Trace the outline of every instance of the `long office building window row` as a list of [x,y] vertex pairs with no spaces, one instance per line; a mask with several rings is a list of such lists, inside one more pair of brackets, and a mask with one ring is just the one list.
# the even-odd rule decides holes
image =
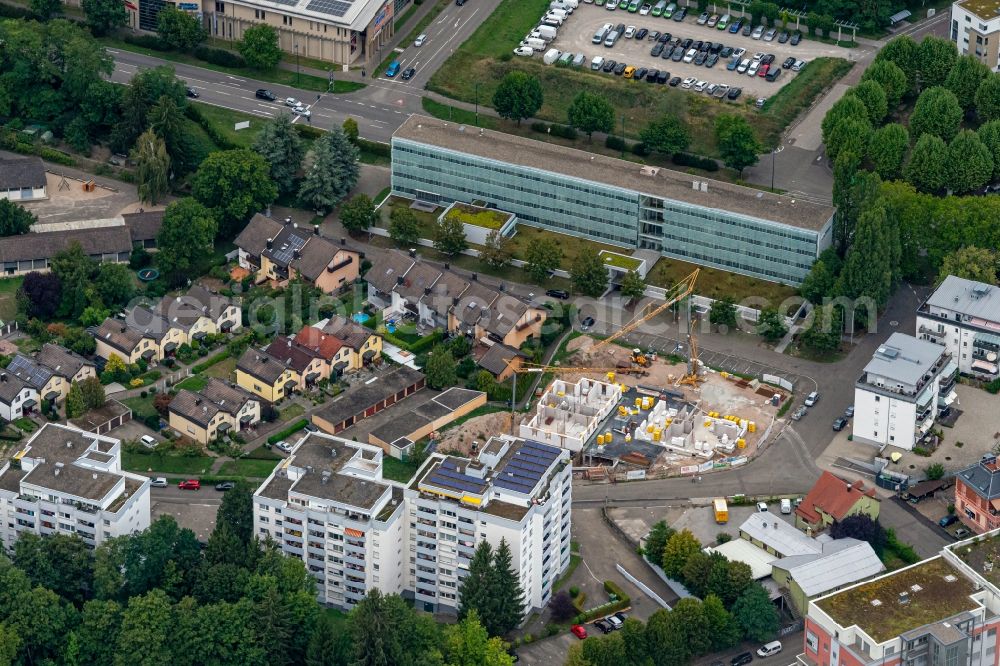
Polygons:
[[[726,259],[679,247],[673,247],[669,250],[664,250],[665,254],[693,259],[707,265],[737,270],[754,275],[760,275],[762,270],[759,266]],[[778,279],[794,282],[798,282],[802,279],[797,275],[793,275],[776,270],[766,273]]]
[[[688,231],[687,236],[678,236],[666,231],[662,232],[663,237],[691,241],[700,238],[702,243],[715,243],[718,249],[725,248],[745,252],[748,244],[757,247],[763,247],[774,250],[777,254],[771,254],[772,258],[781,262],[793,262],[795,266],[808,271],[814,260],[814,249],[811,253],[808,248],[773,244],[760,240],[763,230],[755,235],[738,235],[724,232],[717,226],[707,229],[703,226],[698,226],[686,223],[678,219],[670,220],[670,227],[683,229]],[[729,240],[734,243],[720,244],[716,243],[721,238]],[[795,255],[803,255],[806,260],[802,262],[802,257]],[[815,249],[815,242],[811,245]]]

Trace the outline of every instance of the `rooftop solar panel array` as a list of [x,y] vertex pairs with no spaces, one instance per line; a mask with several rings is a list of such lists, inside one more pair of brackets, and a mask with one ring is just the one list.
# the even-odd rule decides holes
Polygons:
[[306,239],[292,233],[280,247],[271,248],[270,255],[276,263],[287,266],[291,263],[294,257],[294,252],[303,248],[307,239]]
[[331,15],[341,17],[351,8],[352,2],[341,0],[313,0],[305,7],[308,10]]
[[453,460],[445,459],[425,478],[425,482],[445,488],[458,491],[480,494],[486,489],[486,481],[459,472]]
[[514,453],[503,467],[498,469],[493,482],[495,486],[524,494],[530,493],[549,467],[560,455],[559,449],[528,440],[524,442]]
[[42,389],[52,376],[51,370],[32,360],[19,355],[14,357],[6,368],[8,372],[21,379],[38,390]]
[[282,5],[293,6],[298,4],[299,0],[272,0],[272,1]]

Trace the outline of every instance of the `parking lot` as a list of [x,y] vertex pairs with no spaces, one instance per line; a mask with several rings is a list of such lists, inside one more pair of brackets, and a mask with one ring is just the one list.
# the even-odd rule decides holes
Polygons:
[[[635,66],[669,71],[671,77],[692,77],[712,83],[742,88],[743,94],[738,101],[771,96],[797,74],[789,69],[784,70],[777,81],[769,82],[758,76],[752,77],[725,69],[728,59],[720,59],[712,68],[650,56],[654,43],[647,38],[640,40],[622,38],[611,48],[591,43],[595,32],[606,23],[619,24],[671,33],[672,37],[722,43],[726,46],[747,49],[743,58],[750,58],[757,52],[774,54],[774,66],[779,67],[788,56],[807,61],[823,56],[849,58],[849,49],[812,41],[805,38],[795,47],[789,43],[779,44],[777,40],[769,42],[696,24],[699,13],[692,8],[683,22],[635,13],[620,9],[609,11],[602,5],[581,3],[559,28],[557,37],[550,46],[564,52],[586,54],[588,69],[593,58],[598,56]],[[534,57],[541,58],[542,53],[536,53]]]

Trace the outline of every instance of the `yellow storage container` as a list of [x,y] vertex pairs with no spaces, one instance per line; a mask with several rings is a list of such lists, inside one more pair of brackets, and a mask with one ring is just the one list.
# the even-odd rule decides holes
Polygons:
[[756,431],[756,427],[755,422],[751,421],[748,424],[748,430],[750,433],[754,433]]
[[704,426],[707,427],[711,427],[712,423],[712,421],[711,420],[707,420],[704,422]]
[[610,443],[612,440],[612,432],[610,431],[606,431],[605,435],[605,439],[606,443]]
[[636,397],[634,403],[635,407],[639,408],[640,406],[641,408],[642,400],[640,397]]
[[736,443],[738,448],[743,449],[747,446],[746,445],[745,439],[741,438],[739,439],[738,439]]
[[603,446],[604,444],[604,435],[602,434],[598,434],[596,440],[598,446]]
[[655,428],[656,427],[652,424],[651,424],[647,426],[646,430],[649,434],[650,433],[654,432]]
[[661,433],[659,432],[654,432],[653,435],[653,441],[658,443],[661,439]]
[[631,442],[632,437],[631,436],[630,434],[626,434],[625,439],[625,441],[626,443]]
[[609,383],[613,383],[614,382],[615,374],[614,372],[608,372],[606,376]]

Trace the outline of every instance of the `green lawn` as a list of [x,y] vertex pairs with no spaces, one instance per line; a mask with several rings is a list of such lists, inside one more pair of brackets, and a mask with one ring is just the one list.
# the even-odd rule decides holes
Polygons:
[[145,473],[149,470],[170,474],[191,475],[208,474],[214,459],[207,456],[193,456],[159,455],[155,453],[134,453],[125,451],[123,455],[123,466],[126,470]]
[[305,409],[301,404],[295,403],[280,408],[280,415],[279,420],[284,421],[289,421],[300,416],[305,413]]
[[17,428],[26,433],[31,433],[38,429],[37,423],[26,417],[21,417],[23,418],[16,419],[13,423]]
[[133,419],[142,420],[149,416],[158,415],[153,405],[155,394],[147,394],[147,397],[140,397],[127,398],[121,401],[133,411]]
[[235,371],[237,359],[230,357],[213,365],[204,371],[202,374],[208,377],[214,377],[222,379],[228,379]]
[[418,467],[416,463],[409,461],[405,462],[387,455],[383,456],[383,476],[388,479],[404,483],[409,481],[417,471]]
[[185,389],[192,391],[199,391],[205,387],[208,381],[206,377],[199,375],[194,375],[187,378],[175,385],[176,390]]
[[[250,147],[263,125],[269,119],[258,116],[205,103],[193,102],[198,106],[198,110],[208,121],[212,123],[221,134],[239,147],[244,148]],[[234,130],[235,123],[250,121],[249,129]]]
[[254,478],[265,478],[273,471],[274,467],[278,464],[278,460],[264,460],[245,458],[238,460],[228,461],[223,464],[219,471],[219,476],[232,476]]
[[[432,116],[442,120],[491,129],[499,129],[500,121],[492,115],[481,113],[477,116],[476,112],[438,102],[428,97],[422,97],[422,109]],[[482,102],[485,98],[480,98]]]
[[23,281],[23,276],[16,277],[0,280],[0,318],[5,323],[15,318],[17,310],[16,294]]
[[461,203],[457,203],[447,212],[446,219],[457,219],[464,224],[480,227],[492,230],[499,230],[510,218],[509,214],[504,214],[494,210],[477,208]]
[[[715,299],[727,296],[738,302],[749,297],[762,297],[775,307],[787,298],[797,295],[797,289],[785,285],[712,268],[700,267],[700,272],[694,289],[695,294]],[[647,283],[664,288],[670,288],[699,267],[693,264],[670,258],[661,258],[647,275]]]

